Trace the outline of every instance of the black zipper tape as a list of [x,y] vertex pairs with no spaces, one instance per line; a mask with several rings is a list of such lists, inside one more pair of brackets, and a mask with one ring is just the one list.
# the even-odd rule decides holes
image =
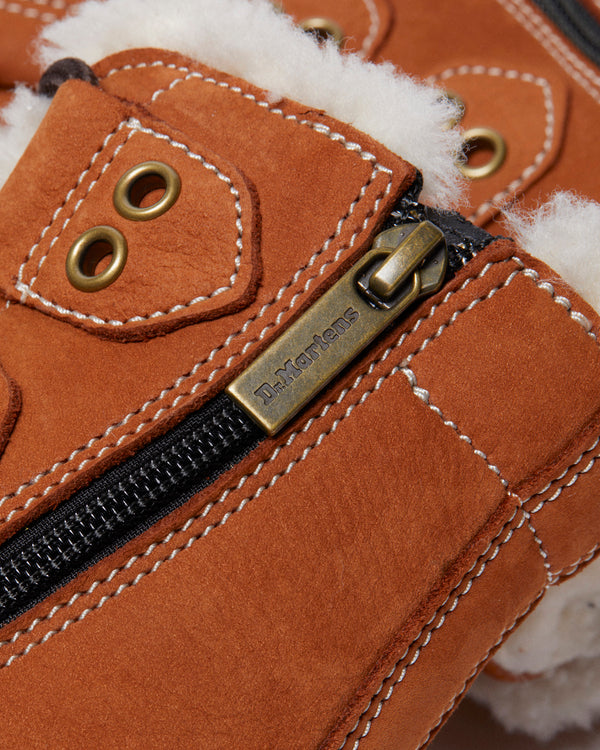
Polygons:
[[532,0],[541,9],[560,30],[591,62],[600,68],[600,25],[592,14],[576,0]]
[[112,469],[0,546],[0,625],[12,620],[62,586],[77,575],[131,540],[211,483],[255,448],[265,435],[226,395],[219,395],[203,408],[189,416],[167,434],[148,445],[122,464]]
[[[0,548],[0,626],[10,622],[84,571],[134,538],[208,486],[258,446],[266,435],[226,394],[220,394],[204,407],[186,418],[169,432],[82,489],[8,540]],[[457,213],[433,209],[422,205],[417,200],[422,184],[421,177],[396,205],[384,228],[408,222],[432,221],[446,234],[449,257],[448,279],[494,238],[486,232],[472,225]]]

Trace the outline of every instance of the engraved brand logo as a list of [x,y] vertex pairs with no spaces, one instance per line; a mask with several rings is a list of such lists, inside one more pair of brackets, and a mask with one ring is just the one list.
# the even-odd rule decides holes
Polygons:
[[312,343],[293,359],[286,360],[282,367],[278,369],[274,373],[278,380],[272,384],[264,383],[253,393],[258,397],[262,398],[264,406],[270,404],[287,387],[300,377],[313,363],[317,359],[346,332],[359,317],[359,313],[351,307],[344,312],[343,316],[334,321],[329,328],[325,329],[321,335],[314,335]]

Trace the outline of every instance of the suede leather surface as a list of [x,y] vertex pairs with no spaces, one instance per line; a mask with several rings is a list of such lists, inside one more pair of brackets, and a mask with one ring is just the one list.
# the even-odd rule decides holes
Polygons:
[[[550,354],[534,351],[525,366],[555,354],[566,336],[574,353],[583,348],[589,356],[577,365],[596,375],[596,318],[582,319],[588,308],[566,287],[552,297],[544,281],[555,274],[519,253],[511,243],[500,240],[477,257],[455,279],[370,349],[279,437],[269,440],[205,492],[2,631],[0,689],[6,747],[18,747],[24,738],[33,746],[43,730],[45,740],[73,747],[89,743],[102,731],[104,747],[318,747],[420,747],[431,738],[486,660],[519,619],[535,605],[551,579],[545,547],[569,533],[573,513],[582,513],[599,540],[600,529],[584,503],[566,508],[548,537],[534,526],[526,504],[487,456],[466,429],[469,415],[488,411],[489,405],[475,389],[468,413],[450,414],[439,408],[449,362],[444,343],[469,328],[469,350],[495,325],[500,307],[504,330],[512,332],[502,352],[493,351],[498,376],[514,368],[503,356],[528,352],[531,339],[511,292],[524,279],[537,326],[553,330]],[[587,414],[576,411],[583,437],[574,441],[569,433],[557,433],[555,451],[546,451],[535,472],[560,482],[563,469],[558,456],[586,443]],[[500,444],[529,443],[521,428],[509,433],[499,423],[495,440]],[[576,406],[578,396],[566,381],[560,395]],[[495,377],[496,397],[511,398],[501,377]],[[431,378],[427,396],[417,379]],[[572,564],[586,550],[572,549]],[[22,707],[18,715],[9,707],[14,700]],[[556,298],[569,298],[571,311]]]
[[[429,741],[498,644],[550,585],[582,564],[600,538],[600,522],[590,502],[593,469],[571,482],[599,438],[598,317],[551,269],[520,252],[510,241],[498,240],[477,256],[450,283],[385,333],[287,427],[175,512],[0,631],[0,719],[6,748],[50,746],[258,748],[421,747]],[[97,334],[18,299],[0,312],[1,361],[21,391],[24,403],[0,464],[8,492],[2,503],[4,536],[212,396],[339,275],[369,243],[393,202],[414,177],[413,169],[361,134],[292,102],[268,103],[255,88],[164,51],[125,52],[96,66],[104,91],[69,82],[4,191],[22,190],[36,212],[34,228],[17,219],[2,248],[16,284],[18,265],[70,191],[140,89],[139,114],[190,147],[203,148],[244,176],[249,198],[259,210],[262,272],[255,298],[242,309],[135,342]],[[64,123],[81,100],[91,149],[76,149]],[[59,182],[37,197],[25,179],[46,158]],[[90,220],[107,209],[109,166],[98,180],[99,204],[88,208]],[[47,283],[58,294],[70,295],[49,255]],[[567,542],[576,515],[589,527],[587,536]],[[535,512],[532,504],[564,487],[560,495]],[[141,137],[132,158],[154,143]],[[195,180],[196,170],[186,165],[181,177]]]
[[[459,95],[466,105],[461,127],[490,127],[500,131],[507,144],[507,156],[501,168],[494,175],[473,181],[462,210],[478,224],[488,224],[498,214],[498,208],[521,196],[526,207],[534,207],[557,187],[574,190],[598,201],[600,194],[593,165],[600,159],[597,141],[591,137],[599,115],[600,95],[598,71],[529,0],[469,0],[444,4],[431,0],[413,4],[407,0],[356,0],[317,2],[313,0],[284,0],[278,4],[298,22],[314,16],[333,19],[345,33],[343,49],[377,62],[390,62],[400,69]],[[10,4],[16,12],[0,11],[0,85],[9,86],[16,81],[36,82],[39,76],[29,51],[42,23],[61,16],[66,9],[37,3],[19,2]],[[448,28],[461,28],[448,45]],[[587,3],[593,14],[599,11],[592,2]],[[78,4],[72,0],[65,0],[65,8]]]
[[279,4],[298,23],[314,18],[334,20],[341,29],[344,37],[341,47],[344,52],[354,52],[367,59],[372,59],[384,42],[392,24],[395,20],[393,14],[393,0],[344,0],[343,8],[338,0],[285,0]]
[[40,76],[35,57],[34,41],[42,27],[63,17],[71,7],[79,4],[80,0],[5,0],[0,6],[0,86],[11,86],[15,83],[20,82],[36,84]]
[[[65,191],[67,198],[41,231],[37,220],[39,206],[33,199],[28,208],[19,208],[18,185],[6,197],[0,211],[0,219],[10,234],[33,242],[25,258],[19,257],[23,243],[8,249],[0,276],[3,295],[93,332],[112,338],[142,339],[185,325],[245,308],[255,297],[261,270],[259,251],[259,217],[257,201],[240,172],[204,147],[187,139],[135,107],[119,106],[114,99],[79,81],[60,88],[53,114],[70,109],[74,112],[66,130],[51,116],[32,144],[32,152],[63,153],[66,148],[74,149],[88,165],[77,178],[76,189],[67,190],[73,179],[72,164],[64,159],[52,176],[57,189]],[[95,293],[77,291],[65,275],[65,259],[73,242],[87,230],[98,225],[108,225],[120,231],[128,243],[128,256],[124,271],[112,285]],[[182,189],[174,205],[158,218],[141,222],[122,216],[113,203],[114,186],[130,167],[150,160],[159,161],[176,170],[182,181]],[[90,127],[86,127],[90,110],[96,114]],[[35,174],[32,183],[37,186],[43,177]],[[38,161],[31,169],[45,169]]]
[[[138,51],[105,62],[98,72],[129,63],[137,65],[137,75],[160,76],[158,69],[146,66],[160,54],[173,65],[192,72],[193,101],[184,83],[171,89],[167,123],[157,121],[143,101],[133,106],[137,90],[113,73],[107,81],[120,85],[119,98],[76,80],[62,86],[42,126],[2,192],[3,242],[2,284],[13,303],[0,313],[3,365],[23,391],[23,408],[0,467],[0,537],[7,534],[84,483],[91,473],[96,474],[161,431],[222,388],[280,330],[287,325],[364,250],[399,194],[414,178],[414,169],[363,134],[292,102],[267,103],[262,91],[173,54]],[[164,216],[146,223],[119,219],[109,198],[124,169],[139,160],[162,154],[178,166],[183,185],[180,199]],[[63,270],[71,239],[86,227],[115,222],[131,244],[126,270],[114,285],[98,293],[82,294],[68,284]],[[229,184],[182,151],[134,129],[112,164],[111,133],[134,112],[137,119],[191,149],[211,155],[211,165],[221,165]],[[231,290],[180,310],[176,306],[228,279],[234,270],[238,224],[242,226],[240,270]],[[198,217],[215,210],[215,217],[189,222],[195,189],[199,189]],[[127,316],[167,311],[176,303],[170,314],[122,323]],[[201,111],[211,126],[186,127]],[[235,189],[241,209],[240,223],[230,188]],[[44,299],[63,309],[49,308],[37,296],[38,283]],[[158,246],[145,252],[154,232]],[[174,248],[179,246],[178,267],[171,259]],[[117,312],[121,321],[100,322]],[[88,318],[75,317],[81,303]],[[31,435],[44,436],[31,446]],[[162,98],[154,96],[157,111]],[[164,283],[176,276],[177,284]]]
[[[596,200],[600,200],[600,190],[592,164],[597,164],[600,157],[599,143],[592,135],[599,118],[600,88],[597,68],[575,48],[533,3],[523,0],[466,0],[450,3],[427,0],[417,3],[406,0],[390,0],[393,20],[387,21],[387,13],[379,13],[380,25],[388,31],[372,57],[375,62],[391,62],[400,70],[423,79],[459,96],[465,104],[465,114],[459,126],[466,128],[487,127],[497,129],[506,141],[507,157],[496,174],[472,181],[461,211],[476,223],[486,225],[498,214],[498,208],[519,197],[525,207],[535,207],[558,187],[573,190]],[[354,4],[339,3],[329,11],[330,18],[353,34]],[[309,0],[283,0],[283,6],[297,19],[308,11]],[[373,23],[377,26],[377,7],[365,1],[373,13]],[[449,42],[449,29],[459,29],[461,33],[453,33]],[[597,9],[590,0],[588,4],[597,13]],[[486,161],[486,154],[481,155],[479,162]]]

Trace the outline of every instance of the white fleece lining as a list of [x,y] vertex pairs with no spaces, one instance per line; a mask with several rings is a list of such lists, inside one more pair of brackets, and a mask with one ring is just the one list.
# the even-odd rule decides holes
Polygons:
[[[456,114],[456,105],[440,95],[440,90],[414,81],[407,76],[398,74],[391,65],[374,65],[363,61],[357,55],[341,54],[333,43],[321,46],[265,0],[134,0],[90,0],[75,9],[74,14],[45,28],[40,51],[41,70],[60,58],[74,56],[93,64],[108,55],[128,48],[157,47],[177,51],[225,72],[239,76],[268,91],[270,102],[285,96],[326,112],[368,134],[417,167],[424,176],[423,199],[441,206],[455,206],[460,196],[461,177],[454,163],[461,146],[460,131],[446,127]],[[0,185],[6,180],[8,167],[15,164],[22,152],[19,139],[14,133],[0,131]],[[22,112],[21,120],[39,120],[37,111]]]
[[[460,196],[460,176],[454,162],[461,145],[460,131],[446,127],[455,114],[451,103],[440,98],[438,90],[420,84],[386,66],[367,64],[354,55],[341,55],[333,45],[321,47],[295,27],[289,18],[275,11],[267,0],[171,0],[90,0],[77,8],[75,14],[44,29],[40,55],[40,69],[65,56],[79,57],[91,64],[122,49],[151,46],[174,50],[267,89],[270,102],[285,96],[322,110],[368,134],[415,165],[424,174],[424,200],[443,207],[455,205]],[[507,727],[521,729],[539,737],[548,737],[567,725],[587,726],[600,715],[600,653],[598,612],[600,607],[600,561],[576,578],[550,590],[540,606],[499,651],[495,659],[511,671],[548,672],[547,677],[524,684],[500,683],[485,677],[475,685],[475,694],[488,705]],[[551,265],[590,303],[600,310],[600,205],[567,193],[559,193],[536,212],[507,214],[507,234],[514,234],[527,251]],[[0,128],[0,187],[8,177],[47,110],[50,101],[22,87],[1,114],[6,124]],[[598,602],[598,610],[591,611],[590,602]]]
[[529,253],[542,260],[555,270],[598,311],[600,310],[600,204],[570,193],[561,192],[553,195],[548,202],[535,211],[524,212],[517,209],[505,213],[508,234],[514,237]]

